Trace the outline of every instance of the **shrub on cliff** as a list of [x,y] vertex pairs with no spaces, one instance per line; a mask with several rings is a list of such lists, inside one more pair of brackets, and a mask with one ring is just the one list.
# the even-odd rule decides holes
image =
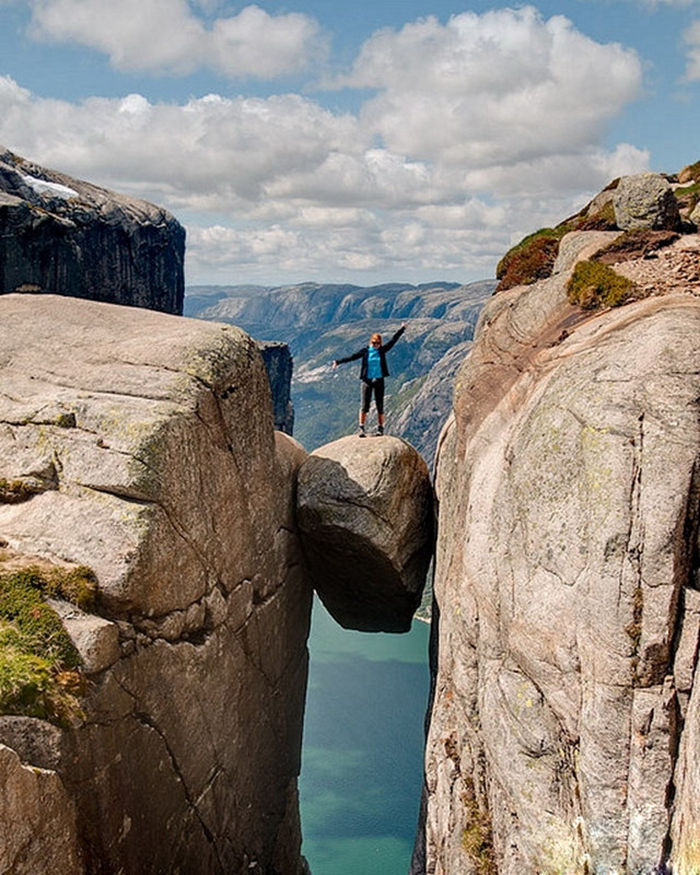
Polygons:
[[497,265],[496,273],[499,283],[495,291],[502,291],[523,284],[531,284],[538,280],[550,276],[558,252],[560,239],[571,229],[567,226],[559,226],[555,228],[544,228],[526,237],[507,252]]
[[617,230],[612,200],[609,200],[596,209],[591,209],[591,203],[580,213],[552,228],[543,228],[525,238],[509,250],[497,265],[496,273],[499,283],[495,291],[503,291],[518,285],[530,284],[550,276],[558,254],[561,239],[570,231]]
[[578,262],[567,285],[567,297],[570,302],[584,309],[596,309],[620,306],[635,297],[636,287],[632,281],[618,274],[611,268],[604,264],[590,260]]
[[683,168],[678,175],[678,181],[681,183],[687,183],[691,182],[700,183],[700,161],[698,161],[693,164],[687,166]]

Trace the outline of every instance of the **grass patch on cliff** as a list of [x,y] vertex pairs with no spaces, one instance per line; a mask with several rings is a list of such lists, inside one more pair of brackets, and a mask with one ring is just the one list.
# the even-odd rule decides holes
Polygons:
[[59,618],[45,600],[50,597],[62,598],[88,609],[94,602],[96,587],[94,577],[88,568],[81,567],[66,569],[47,569],[31,566],[0,572],[0,714],[22,715],[49,720],[60,725],[68,725],[80,716],[79,696],[84,686],[79,655]]
[[592,261],[581,261],[576,266],[567,286],[567,298],[573,304],[588,310],[619,306],[635,298],[638,289],[632,281],[620,275],[607,265]]

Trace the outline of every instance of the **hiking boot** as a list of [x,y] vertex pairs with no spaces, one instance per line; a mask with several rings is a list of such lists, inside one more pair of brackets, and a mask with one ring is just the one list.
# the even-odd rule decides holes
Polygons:
[[358,433],[358,437],[362,438],[366,437],[366,434],[364,425],[360,425],[359,428]]
[[384,427],[382,426],[378,426],[375,432],[376,437],[377,436],[383,436],[384,434]]

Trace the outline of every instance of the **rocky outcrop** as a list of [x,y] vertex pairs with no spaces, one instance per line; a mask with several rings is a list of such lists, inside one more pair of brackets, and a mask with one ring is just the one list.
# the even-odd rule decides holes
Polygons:
[[[268,379],[255,343],[237,328],[143,311],[136,320],[131,309],[58,296],[0,296],[0,495],[0,538],[13,563],[87,567],[98,581],[95,607],[81,609],[54,595],[52,601],[82,658],[80,704],[54,727],[30,715],[0,718],[0,767],[0,869],[19,872],[169,873],[302,872],[296,791],[307,664],[306,642],[311,599],[294,522],[295,474],[306,454],[291,438],[273,431]],[[15,833],[17,813],[26,814],[26,827]]]
[[[694,282],[659,282],[656,295],[592,314],[568,303],[565,286],[576,261],[589,258],[617,233],[578,232],[563,239],[552,277],[497,294],[484,310],[472,351],[456,378],[454,413],[439,441],[436,483],[439,511],[435,582],[439,619],[438,667],[426,758],[425,872],[433,873],[649,873],[671,863],[682,874],[700,870],[698,851],[698,687],[698,502],[700,303]],[[645,264],[647,283],[654,269],[654,261]],[[687,245],[675,257],[688,259]]]
[[35,875],[46,872],[74,875],[83,871],[83,862],[78,840],[74,806],[58,776],[54,771],[23,765],[14,750],[0,744],[0,822],[2,826],[0,833],[0,871],[20,875]]
[[289,348],[286,343],[270,341],[259,341],[258,345],[268,374],[272,398],[274,427],[279,430],[289,435],[293,434],[294,418],[294,410],[291,398],[291,386],[293,371],[293,360]]
[[298,479],[298,522],[315,589],[331,614],[343,627],[366,631],[400,632],[409,630],[414,611],[419,604],[432,551],[432,489],[426,464],[416,450],[404,441],[391,437],[368,438],[346,437],[320,448],[310,455],[300,469]]
[[168,212],[147,202],[121,195],[35,164],[0,147],[0,294],[16,291],[46,292],[177,313],[183,312],[185,230]]
[[679,207],[670,183],[660,174],[645,173],[638,175],[623,177],[613,195],[613,202],[616,223],[621,230],[641,229],[660,230],[678,228],[680,224]]

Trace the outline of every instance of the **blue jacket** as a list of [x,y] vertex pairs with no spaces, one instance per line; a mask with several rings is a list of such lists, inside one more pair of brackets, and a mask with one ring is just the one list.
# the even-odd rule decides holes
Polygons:
[[[365,382],[369,382],[367,375],[368,359],[368,353],[369,347],[366,346],[347,357],[336,360],[337,364],[347,363],[354,360],[361,359],[361,364],[360,379]],[[386,360],[386,354],[393,346],[405,331],[402,326],[387,343],[379,346],[380,362],[383,377],[389,376],[389,372]]]

